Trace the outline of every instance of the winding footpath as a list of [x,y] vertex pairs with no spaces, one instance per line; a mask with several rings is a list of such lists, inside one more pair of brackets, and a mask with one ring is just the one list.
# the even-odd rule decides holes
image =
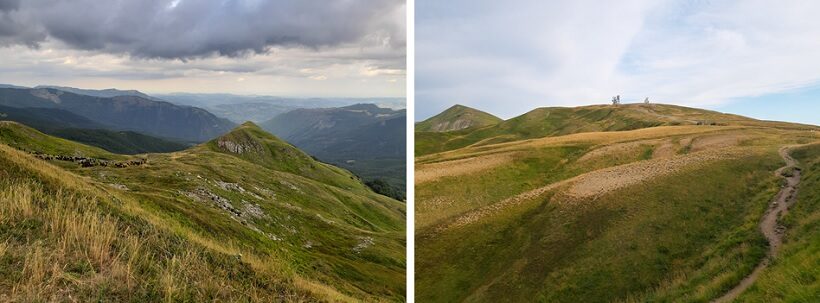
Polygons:
[[[776,175],[785,177],[787,184],[783,187],[771,203],[769,208],[764,215],[760,223],[760,228],[769,244],[769,249],[767,253],[767,257],[760,262],[751,274],[744,278],[740,283],[725,294],[713,302],[717,303],[730,302],[736,298],[755,282],[763,270],[767,268],[771,259],[776,256],[778,250],[782,244],[785,228],[777,222],[778,218],[787,213],[789,208],[795,201],[801,175],[801,171],[796,168],[796,162],[789,154],[789,147],[784,147],[779,150],[779,153],[786,163],[786,166],[780,168],[776,171]],[[789,168],[794,168],[792,176],[784,176],[783,173]]]

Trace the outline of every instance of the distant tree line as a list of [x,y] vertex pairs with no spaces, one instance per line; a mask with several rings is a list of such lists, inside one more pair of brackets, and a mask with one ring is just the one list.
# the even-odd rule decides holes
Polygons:
[[406,195],[404,191],[396,187],[391,185],[387,182],[381,179],[376,178],[376,179],[371,180],[364,183],[375,192],[379,194],[393,198],[400,201],[405,201]]

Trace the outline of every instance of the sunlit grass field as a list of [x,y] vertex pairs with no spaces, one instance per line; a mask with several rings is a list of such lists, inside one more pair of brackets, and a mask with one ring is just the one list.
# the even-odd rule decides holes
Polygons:
[[[725,124],[653,127],[627,131],[590,132],[513,141],[496,144],[479,144],[416,157],[416,297],[423,302],[523,302],[708,302],[735,286],[765,257],[768,244],[759,230],[759,220],[784,181],[773,172],[785,164],[777,152],[781,146],[820,141],[817,133],[798,125],[785,127],[777,123],[765,127],[755,120],[740,126],[731,121],[745,121],[732,115]],[[799,247],[801,265],[816,259],[816,252]],[[800,284],[798,292],[812,292]]]

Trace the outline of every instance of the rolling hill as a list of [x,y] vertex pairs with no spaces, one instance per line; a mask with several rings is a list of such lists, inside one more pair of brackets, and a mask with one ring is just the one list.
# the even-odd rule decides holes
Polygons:
[[[406,113],[403,109],[398,111],[369,104],[359,104],[345,107],[316,109],[297,109],[280,115],[262,123],[262,127],[321,160],[346,168],[369,181],[380,179],[399,189],[402,194],[405,186],[406,122]],[[394,198],[401,199],[400,195]]]
[[207,142],[182,151],[128,156],[53,137],[15,122],[0,122],[0,219],[0,298],[13,301],[95,301],[103,299],[117,301],[224,301],[261,302],[284,301],[404,301],[405,277],[404,204],[373,192],[348,171],[316,161],[299,150],[248,122]]
[[[765,122],[735,115],[725,114],[713,111],[661,104],[626,104],[621,106],[597,105],[571,108],[561,107],[538,108],[517,117],[492,125],[480,128],[441,133],[416,131],[416,155],[422,155],[465,147],[471,145],[483,145],[550,136],[566,135],[574,133],[629,130],[657,126],[694,125],[760,125]],[[781,125],[788,128],[793,126]]]
[[[818,238],[816,197],[814,191],[802,189],[813,186],[820,154],[820,127],[765,121],[678,106],[656,104],[613,107],[543,108],[489,127],[445,133],[453,141],[434,146],[425,142],[428,153],[416,156],[416,300],[427,302],[495,302],[504,301],[585,302],[707,302],[726,295],[767,259],[777,260],[740,292],[742,300],[757,302],[776,300],[807,302],[816,298],[820,274],[811,266],[820,258],[810,240]],[[782,227],[764,225],[768,207],[790,205],[782,247],[773,246]],[[784,179],[794,180],[800,166],[805,175],[795,201]],[[776,196],[786,200],[776,205]]]
[[416,124],[415,131],[420,132],[445,132],[480,127],[496,124],[504,120],[485,112],[461,105],[455,105],[437,115]]
[[148,135],[194,142],[202,142],[213,138],[231,129],[236,125],[225,119],[219,118],[200,108],[176,105],[162,101],[156,101],[137,96],[130,95],[109,97],[101,97],[77,94],[57,89],[49,88],[21,89],[15,88],[0,88],[0,105],[9,107],[26,108],[42,108],[61,109],[86,118],[111,130],[124,130],[140,132]]

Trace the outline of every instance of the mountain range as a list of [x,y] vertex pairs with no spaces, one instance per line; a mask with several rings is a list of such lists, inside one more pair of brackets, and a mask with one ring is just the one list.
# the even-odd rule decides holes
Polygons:
[[161,99],[153,97],[136,90],[121,90],[112,88],[99,90],[91,89],[83,89],[63,86],[45,85],[39,85],[33,88],[36,89],[53,89],[61,91],[68,92],[80,95],[84,95],[97,97],[110,98],[120,96],[133,96],[155,101],[162,101]]
[[[590,105],[575,108],[543,107],[508,120],[446,132],[417,131],[415,167],[416,300],[427,302],[527,302],[708,302],[716,300],[751,302],[810,302],[817,298],[817,272],[811,264],[818,262],[820,198],[820,130],[818,126],[759,120],[706,110],[661,104]],[[463,116],[444,114],[436,117],[435,125],[463,124]]]
[[397,188],[400,195],[394,197],[401,200],[404,190],[406,143],[405,139],[406,123],[406,111],[378,107],[373,104],[358,104],[344,107],[315,109],[296,109],[280,115],[262,123],[261,127],[282,138],[323,161],[346,168],[368,180],[380,179]]
[[[102,148],[111,152],[126,154],[177,151],[222,134],[235,124],[203,109],[186,105],[176,105],[134,90],[120,90],[116,89],[94,90],[55,86],[39,86],[34,88],[6,85],[0,88],[0,119],[20,122],[48,134]],[[265,120],[266,128],[322,160],[347,168],[364,178],[366,182],[381,193],[403,200],[405,183],[405,114],[403,110],[395,110],[362,104],[341,108],[322,108],[300,109],[305,107],[348,102],[341,99],[281,99],[270,97],[246,97],[223,94],[212,95],[188,94],[173,94],[188,103],[197,104],[196,97],[204,96],[203,105],[218,99],[228,103],[209,106],[221,116],[236,120],[250,117],[254,121]],[[258,99],[259,103],[240,103]]]
[[401,98],[296,98],[269,96],[254,96],[226,94],[205,94],[176,93],[172,94],[158,94],[157,97],[179,105],[200,106],[219,116],[238,123],[249,121],[260,123],[270,119],[278,115],[297,108],[331,108],[342,107],[362,103],[375,104],[381,107],[396,109],[405,108],[405,100]]
[[9,107],[24,108],[42,108],[61,109],[86,118],[109,129],[135,131],[149,135],[175,139],[188,142],[201,142],[215,137],[230,130],[235,124],[225,119],[217,117],[203,109],[187,106],[180,106],[167,102],[148,99],[134,95],[119,95],[111,97],[104,97],[84,95],[53,88],[34,88],[30,89],[8,88],[0,88],[0,105]]

